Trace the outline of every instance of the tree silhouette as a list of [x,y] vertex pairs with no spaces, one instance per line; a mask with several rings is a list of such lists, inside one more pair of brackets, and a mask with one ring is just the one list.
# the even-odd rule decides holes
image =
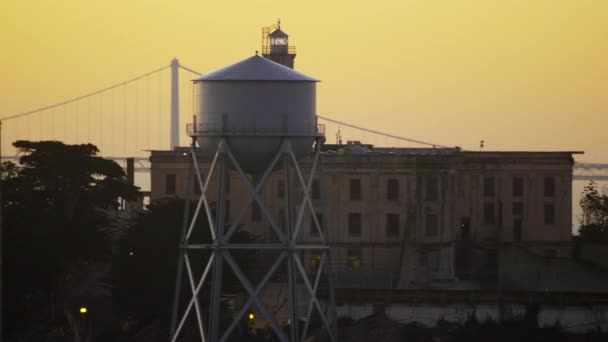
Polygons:
[[580,203],[582,210],[581,225],[579,229],[580,239],[584,241],[593,242],[608,242],[608,193],[604,188],[604,191],[599,191],[597,183],[591,181],[584,189]]
[[109,236],[102,229],[110,224],[119,205],[119,198],[133,199],[138,195],[137,188],[127,183],[126,176],[121,167],[114,162],[97,156],[98,148],[91,144],[67,145],[57,141],[18,141],[13,144],[21,155],[19,164],[7,163],[2,164],[4,231],[3,245],[4,261],[4,295],[3,315],[5,319],[5,335],[21,336],[26,340],[42,340],[54,329],[64,329],[68,318],[66,313],[76,312],[77,306],[87,298],[102,294],[103,282],[99,273],[99,266],[108,260],[111,252]]

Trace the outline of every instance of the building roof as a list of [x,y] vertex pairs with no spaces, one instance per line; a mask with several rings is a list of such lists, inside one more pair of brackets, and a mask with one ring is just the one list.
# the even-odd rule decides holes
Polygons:
[[194,82],[203,81],[275,81],[306,82],[319,82],[319,80],[272,61],[256,54],[253,56],[231,65],[199,77],[193,79]]
[[288,38],[288,35],[283,31],[279,28],[280,29],[277,29],[270,34],[269,33],[269,37],[274,38]]

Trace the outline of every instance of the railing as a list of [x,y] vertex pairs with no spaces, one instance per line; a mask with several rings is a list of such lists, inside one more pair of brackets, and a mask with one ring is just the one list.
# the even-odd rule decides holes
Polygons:
[[221,123],[202,123],[198,124],[190,123],[186,125],[187,134],[190,136],[200,136],[204,135],[211,136],[284,136],[307,137],[325,136],[326,129],[324,124],[316,124],[316,128],[314,132],[307,131],[303,129],[297,131],[291,130],[287,128],[283,129],[259,128],[255,126],[245,126],[241,125],[237,126],[229,126],[227,127]]
[[268,46],[264,46],[262,49],[262,54],[296,54],[296,47],[294,46],[283,46],[272,45]]

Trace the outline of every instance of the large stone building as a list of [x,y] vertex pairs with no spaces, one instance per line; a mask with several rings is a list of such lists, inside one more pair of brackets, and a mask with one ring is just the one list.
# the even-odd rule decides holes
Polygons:
[[[326,202],[326,211],[315,213],[328,229],[333,271],[338,287],[409,288],[493,288],[509,283],[499,265],[510,262],[501,256],[502,251],[515,249],[542,259],[563,259],[571,256],[573,154],[578,152],[474,152],[440,148],[379,148],[350,142],[346,145],[324,145],[321,176],[313,182],[311,194],[317,211]],[[190,159],[182,148],[171,151],[153,151],[151,155],[151,200],[168,197],[187,197],[187,177]],[[282,171],[275,171],[261,195],[279,223],[282,214],[286,186]],[[235,173],[230,173],[226,216],[231,220],[249,195]],[[243,227],[262,239],[273,239],[258,207],[252,206],[242,221]],[[311,213],[306,213],[300,238],[306,242],[320,239],[312,224]],[[307,267],[314,268],[320,255],[302,255]],[[213,199],[216,187],[212,178],[208,193]],[[206,175],[209,163],[201,160],[200,168]],[[301,160],[304,170],[310,167],[310,160]]]

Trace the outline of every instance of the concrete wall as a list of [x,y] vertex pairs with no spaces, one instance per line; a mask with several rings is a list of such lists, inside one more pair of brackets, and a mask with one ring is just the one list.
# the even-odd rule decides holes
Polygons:
[[[570,257],[572,157],[570,153],[532,152],[455,152],[451,150],[437,150],[421,152],[416,149],[407,149],[389,153],[330,153],[323,156],[323,174],[318,178],[322,186],[322,199],[312,201],[315,211],[319,211],[323,201],[327,204],[326,219],[335,271],[342,275],[341,279],[363,279],[361,273],[374,274],[376,279],[390,279],[400,277],[399,281],[381,281],[384,285],[405,288],[461,286],[463,282],[455,273],[455,244],[465,238],[485,248],[495,248],[502,244],[517,243],[541,254],[548,251],[558,257]],[[185,197],[188,161],[182,150],[172,151],[154,151],[151,157],[152,171],[151,200],[172,196]],[[280,169],[273,173],[261,194],[277,223],[281,222],[280,212],[284,207],[284,199],[278,197],[279,182],[285,177]],[[230,221],[235,217],[248,195],[243,184],[234,172],[230,172],[230,190],[227,196],[230,206]],[[246,228],[263,239],[270,237],[266,220],[254,221],[249,208],[242,222]],[[522,241],[514,241],[512,208],[514,201],[523,203],[522,228]],[[300,234],[302,241],[312,242],[321,240],[310,233],[311,211],[305,207]],[[348,216],[352,212],[361,213],[362,221],[361,235],[356,236],[349,235]],[[386,236],[386,215],[390,214],[399,214],[399,227],[397,236]],[[359,179],[361,183],[361,200],[351,200],[349,196],[350,179]],[[544,224],[544,203],[555,205],[555,223],[548,225]],[[348,250],[361,250],[360,269],[349,268]],[[398,200],[387,199],[387,185],[389,178],[398,180]],[[177,188],[175,194],[165,194],[166,174],[176,174]],[[524,178],[523,196],[513,197],[512,186],[514,176]],[[555,180],[555,196],[544,197],[544,180],[547,176]],[[489,224],[484,221],[484,206],[487,202],[494,204],[494,223]],[[484,196],[484,181],[487,177],[494,179],[494,195]],[[437,234],[428,235],[429,214],[437,218]],[[462,218],[470,219],[469,236],[463,237],[461,223]],[[212,178],[207,194],[211,199],[215,198],[217,182]],[[302,189],[296,180],[294,190],[294,199],[299,202]],[[304,158],[301,162],[306,176],[312,161]],[[201,161],[200,168],[205,176],[208,172],[209,162]],[[309,263],[311,255],[304,255],[305,263]],[[436,197],[430,193],[436,188]],[[472,277],[464,283],[477,279]]]
[[608,272],[599,269],[567,258],[551,258],[536,254],[525,248],[518,246],[503,246],[499,252],[499,286],[504,289],[515,290],[547,291],[605,292],[608,288]]
[[[505,318],[522,318],[526,311],[525,306],[520,304],[505,305],[501,307],[497,305],[462,303],[439,305],[434,305],[421,303],[417,305],[409,304],[393,304],[386,306],[385,311],[388,318],[401,324],[418,323],[428,327],[434,327],[439,320],[463,324],[471,315],[475,315],[478,321],[482,322],[489,318],[495,321],[500,321],[501,316]],[[557,321],[567,332],[585,332],[599,328],[603,331],[608,330],[608,306],[549,306],[545,305],[540,308],[538,319],[540,326],[554,326]],[[374,313],[374,304],[344,304],[337,307],[338,317],[350,318],[356,320],[366,317]]]

